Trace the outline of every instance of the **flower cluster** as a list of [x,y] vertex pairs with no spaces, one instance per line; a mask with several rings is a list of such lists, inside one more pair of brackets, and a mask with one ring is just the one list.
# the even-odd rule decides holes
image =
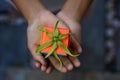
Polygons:
[[46,58],[47,58],[51,55],[53,54],[56,59],[60,62],[60,70],[62,66],[62,60],[61,62],[60,58],[58,54],[57,56],[56,49],[59,47],[64,50],[67,55],[75,57],[80,55],[79,54],[77,55],[73,55],[62,41],[63,39],[71,35],[71,33],[65,34],[60,34],[58,29],[58,25],[59,21],[57,21],[54,27],[54,32],[52,33],[47,30],[43,27],[39,27],[39,30],[46,33],[46,35],[52,40],[50,40],[45,43],[41,45],[37,48],[36,53],[38,55],[40,55],[42,50],[50,46],[52,46],[51,50],[49,51],[45,57]]

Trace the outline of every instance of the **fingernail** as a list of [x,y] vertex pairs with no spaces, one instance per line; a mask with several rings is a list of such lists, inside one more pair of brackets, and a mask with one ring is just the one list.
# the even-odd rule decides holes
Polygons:
[[67,71],[67,69],[66,68],[62,68],[61,72],[66,73]]
[[39,65],[39,64],[37,63],[35,64],[38,69]]
[[48,74],[51,72],[47,71],[45,72]]
[[80,62],[76,62],[75,67],[80,67]]
[[41,70],[44,71],[46,71],[46,67],[45,66],[41,66]]
[[68,70],[72,70],[73,68],[72,64],[71,66],[70,64],[68,67]]

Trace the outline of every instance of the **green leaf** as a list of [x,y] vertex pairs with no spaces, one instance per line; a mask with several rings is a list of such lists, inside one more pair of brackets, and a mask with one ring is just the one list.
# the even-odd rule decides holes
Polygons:
[[58,20],[55,25],[54,30],[54,36],[57,37],[58,37],[59,34],[58,27],[59,20]]
[[40,51],[48,47],[53,44],[53,41],[51,41],[53,40],[49,41],[41,45],[36,49],[36,53],[42,52]]
[[79,54],[75,55],[73,55],[65,45],[60,41],[58,41],[57,44],[58,45],[70,56],[77,57],[75,56],[79,56]]
[[68,36],[72,34],[70,33],[66,34],[60,34],[59,37],[60,41],[61,40],[67,37]]
[[55,41],[54,43],[51,50],[45,57],[46,58],[47,58],[55,51],[57,47],[57,43]]
[[51,33],[43,27],[38,27],[38,30],[45,32],[46,32],[46,33],[48,37],[53,38],[53,34]]
[[58,60],[60,64],[59,69],[60,71],[62,68],[62,62],[56,52],[54,50],[54,57]]

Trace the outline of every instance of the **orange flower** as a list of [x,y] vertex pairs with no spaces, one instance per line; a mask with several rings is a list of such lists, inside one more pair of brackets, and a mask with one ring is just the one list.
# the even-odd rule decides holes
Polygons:
[[46,27],[48,26],[44,27],[40,27],[39,30],[42,31],[41,39],[40,42],[40,46],[37,48],[36,53],[38,54],[42,53],[46,53],[47,55],[44,57],[47,58],[51,55],[53,54],[56,59],[60,62],[60,69],[62,65],[62,63],[58,55],[62,55],[66,56],[67,55],[72,56],[74,57],[80,55],[78,54],[79,55],[74,55],[70,52],[68,48],[69,42],[69,37],[70,37],[69,35],[71,34],[69,30],[70,29],[61,28],[57,28],[59,21],[57,21],[54,28],[52,27]]

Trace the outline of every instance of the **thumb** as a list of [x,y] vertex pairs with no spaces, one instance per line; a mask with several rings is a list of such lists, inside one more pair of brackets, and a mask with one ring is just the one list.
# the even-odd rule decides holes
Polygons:
[[70,45],[71,49],[77,53],[82,53],[82,48],[77,40],[72,36],[70,38]]

